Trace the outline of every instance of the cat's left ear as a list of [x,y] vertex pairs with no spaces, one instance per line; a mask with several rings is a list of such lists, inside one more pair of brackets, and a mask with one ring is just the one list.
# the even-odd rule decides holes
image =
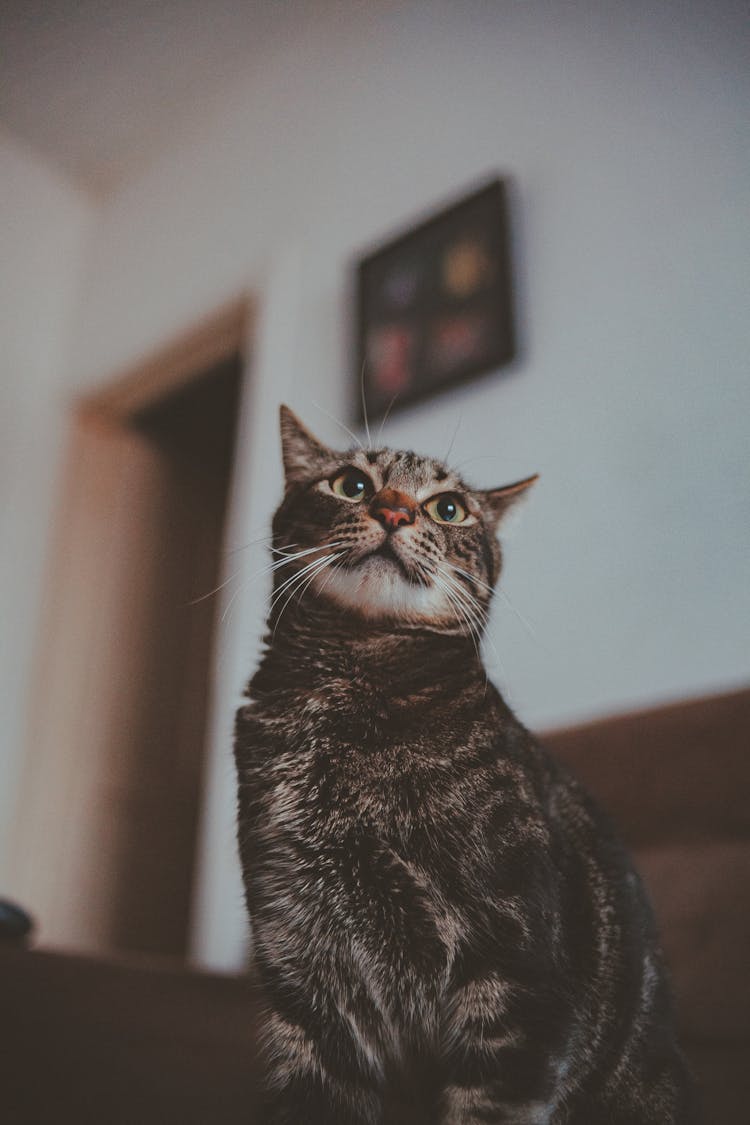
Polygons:
[[333,457],[332,451],[316,439],[286,405],[280,405],[280,429],[284,470],[287,483],[315,476],[318,469],[328,465]]
[[486,490],[482,494],[483,501],[498,523],[502,519],[509,509],[525,496],[529,488],[533,486],[539,478],[539,474],[535,474],[529,477],[497,489]]

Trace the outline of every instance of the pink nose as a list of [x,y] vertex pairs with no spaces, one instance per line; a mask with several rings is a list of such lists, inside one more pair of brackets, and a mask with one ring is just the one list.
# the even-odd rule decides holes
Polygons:
[[370,509],[370,513],[386,530],[391,531],[405,524],[413,524],[416,517],[416,507],[409,497],[402,493],[392,489],[382,489],[373,499]]
[[393,509],[385,507],[379,507],[374,510],[373,514],[383,525],[386,529],[394,529],[404,524],[408,524],[412,522],[412,518],[409,512],[402,509]]

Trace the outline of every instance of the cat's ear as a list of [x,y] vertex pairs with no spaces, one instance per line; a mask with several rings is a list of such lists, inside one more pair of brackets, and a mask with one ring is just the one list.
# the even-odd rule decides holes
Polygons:
[[280,405],[280,427],[283,463],[287,483],[314,476],[318,468],[328,464],[333,456],[332,451],[314,437],[286,405]]
[[539,478],[539,474],[535,474],[529,477],[505,486],[495,489],[487,490],[482,493],[482,497],[484,504],[489,510],[496,522],[500,521],[510,508],[514,506],[519,500],[525,496],[529,488],[534,485]]

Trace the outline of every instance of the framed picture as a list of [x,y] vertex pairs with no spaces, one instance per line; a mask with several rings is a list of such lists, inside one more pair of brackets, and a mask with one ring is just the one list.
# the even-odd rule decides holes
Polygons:
[[364,389],[368,417],[373,420],[391,409],[425,398],[449,386],[506,365],[515,353],[506,184],[499,178],[365,256],[357,265],[356,387],[359,418],[363,420],[360,386]]

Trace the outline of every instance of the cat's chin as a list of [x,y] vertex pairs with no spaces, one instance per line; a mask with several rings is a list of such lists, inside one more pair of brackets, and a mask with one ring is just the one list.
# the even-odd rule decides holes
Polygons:
[[446,615],[442,593],[434,585],[425,586],[409,580],[401,565],[393,558],[375,553],[364,559],[354,568],[337,570],[333,576],[323,574],[316,577],[312,584],[315,593],[343,608],[366,617],[427,621],[443,619]]

